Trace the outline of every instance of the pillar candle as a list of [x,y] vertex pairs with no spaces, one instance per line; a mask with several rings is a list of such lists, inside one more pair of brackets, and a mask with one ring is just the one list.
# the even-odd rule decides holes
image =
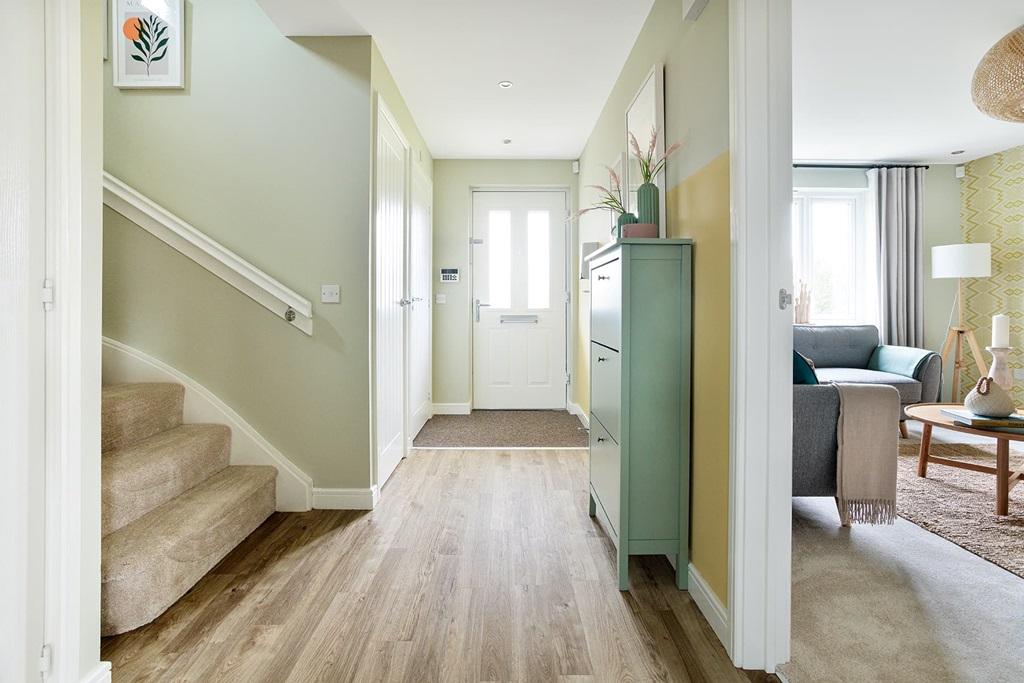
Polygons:
[[999,314],[992,317],[992,335],[991,346],[997,348],[1005,348],[1010,346],[1009,335],[1009,319],[1007,315],[1003,314]]

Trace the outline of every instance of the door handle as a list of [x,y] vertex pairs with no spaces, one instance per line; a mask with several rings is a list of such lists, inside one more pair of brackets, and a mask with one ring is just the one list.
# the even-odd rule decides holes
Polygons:
[[608,359],[605,357],[598,357],[597,360],[597,362],[606,362]]
[[597,441],[598,443],[602,443],[606,441],[605,440],[603,437],[597,437]]
[[475,322],[480,322],[480,311],[481,307],[488,307],[491,305],[487,303],[483,303],[478,299],[474,299],[474,316]]
[[399,300],[398,304],[402,307],[405,307],[411,304],[412,302],[411,300],[403,297],[403,298]]
[[597,280],[610,280],[610,276],[604,275],[598,275]]

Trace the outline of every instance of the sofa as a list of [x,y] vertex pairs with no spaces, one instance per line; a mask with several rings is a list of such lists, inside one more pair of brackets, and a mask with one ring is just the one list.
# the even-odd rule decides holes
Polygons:
[[897,389],[900,397],[900,426],[905,435],[905,408],[912,404],[938,401],[942,377],[941,358],[933,352],[916,348],[879,345],[879,331],[873,326],[822,326],[794,325],[794,350],[812,361],[820,384],[799,384],[794,386],[793,407],[793,496],[834,496],[836,492],[836,429],[839,413],[839,394],[832,382],[876,384]]

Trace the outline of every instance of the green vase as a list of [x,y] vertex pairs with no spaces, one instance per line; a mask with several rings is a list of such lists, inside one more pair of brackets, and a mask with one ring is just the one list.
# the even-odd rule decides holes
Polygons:
[[627,212],[619,215],[615,229],[613,232],[616,238],[620,238],[622,233],[622,229],[624,225],[633,224],[637,223],[638,221],[637,217],[631,213]]
[[644,223],[659,224],[659,189],[654,183],[644,183],[639,186],[637,193],[637,198],[639,223]]

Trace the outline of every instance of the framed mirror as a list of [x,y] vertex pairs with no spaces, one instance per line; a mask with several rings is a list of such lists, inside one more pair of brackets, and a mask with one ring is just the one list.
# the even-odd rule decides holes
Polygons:
[[[659,132],[655,150],[655,159],[661,158],[665,149],[664,98],[664,65],[655,63],[626,110],[626,145],[628,162],[624,179],[624,197],[627,210],[635,215],[637,214],[637,190],[643,182],[638,161],[630,151],[629,137],[631,133],[635,137],[642,152],[648,149],[653,129]],[[663,170],[652,180],[659,190],[659,236],[664,238],[666,234],[666,207],[665,200],[666,186],[665,171]]]

